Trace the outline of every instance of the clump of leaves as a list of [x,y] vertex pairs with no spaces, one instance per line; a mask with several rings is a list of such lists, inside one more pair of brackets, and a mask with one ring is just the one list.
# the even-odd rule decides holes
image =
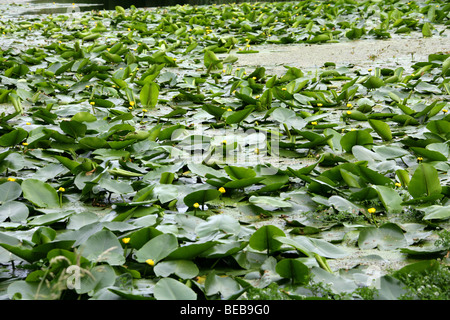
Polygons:
[[402,300],[410,300],[414,299],[425,300],[450,300],[450,271],[449,267],[439,264],[438,268],[431,270],[426,270],[423,272],[419,272],[403,273],[398,275],[398,279],[404,283],[406,287],[407,292],[399,298]]
[[271,283],[271,284],[264,288],[262,288],[250,287],[243,298],[243,300],[291,300],[291,299],[288,294],[282,291],[276,283]]
[[314,214],[317,220],[320,220],[324,222],[337,223],[337,224],[346,222],[347,223],[353,223],[361,219],[361,216],[354,212],[348,211],[340,211],[334,212],[334,211],[330,213],[328,210],[327,210]]
[[450,231],[446,230],[444,230],[438,233],[439,239],[435,241],[434,245],[437,247],[441,247],[445,249],[446,250],[450,251]]

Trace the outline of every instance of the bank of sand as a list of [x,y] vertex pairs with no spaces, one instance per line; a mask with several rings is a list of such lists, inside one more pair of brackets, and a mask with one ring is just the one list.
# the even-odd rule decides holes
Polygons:
[[251,48],[260,52],[251,54],[238,54],[237,66],[253,69],[259,66],[265,66],[267,74],[284,74],[286,70],[285,66],[295,67],[305,70],[313,70],[322,67],[325,62],[334,62],[338,66],[354,66],[358,68],[363,68],[385,67],[390,68],[403,67],[407,70],[412,64],[421,61],[427,61],[430,54],[439,53],[450,53],[450,30],[446,30],[442,36],[427,38],[414,37],[398,39],[376,40],[358,40],[335,43],[313,44],[291,44],[287,45],[271,44],[256,45]]

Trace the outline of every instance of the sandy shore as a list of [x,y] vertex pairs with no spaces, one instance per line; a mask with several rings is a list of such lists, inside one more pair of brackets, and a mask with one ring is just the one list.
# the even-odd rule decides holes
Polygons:
[[284,74],[285,70],[284,66],[288,66],[311,70],[322,67],[325,62],[334,62],[337,66],[346,65],[352,65],[362,68],[372,68],[378,66],[394,68],[400,66],[405,68],[418,61],[427,61],[430,54],[442,52],[450,53],[450,33],[448,29],[441,37],[421,38],[415,37],[400,39],[374,40],[359,40],[335,43],[315,44],[291,44],[287,45],[267,44],[252,47],[252,51],[258,49],[259,53],[238,55],[239,59],[237,63],[240,67],[254,68],[258,66],[264,66],[269,74]]

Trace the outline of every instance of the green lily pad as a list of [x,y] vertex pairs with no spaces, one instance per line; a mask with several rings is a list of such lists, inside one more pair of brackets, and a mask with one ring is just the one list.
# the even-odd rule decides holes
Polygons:
[[407,246],[407,242],[402,230],[399,226],[393,223],[387,223],[378,228],[374,227],[367,227],[361,230],[358,239],[358,244],[359,248],[364,249],[371,249],[377,247],[381,250],[393,250]]
[[197,295],[192,289],[188,287],[184,284],[174,279],[170,278],[163,278],[157,282],[154,289],[154,295],[157,300],[197,300]]
[[52,208],[59,207],[60,205],[59,197],[55,189],[48,184],[36,179],[27,179],[22,182],[21,186],[23,193],[24,198],[28,200],[38,207],[43,208]]
[[308,283],[310,274],[309,268],[303,263],[295,259],[284,259],[277,263],[276,268],[276,272],[281,276],[285,278],[291,279],[294,284],[304,284]]

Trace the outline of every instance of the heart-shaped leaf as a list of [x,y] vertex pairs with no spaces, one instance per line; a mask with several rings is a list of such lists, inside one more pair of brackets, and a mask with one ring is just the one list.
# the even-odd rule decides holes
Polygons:
[[429,164],[425,163],[420,163],[416,169],[409,183],[408,188],[409,193],[415,198],[437,194],[441,193],[442,186],[441,186],[437,170]]

